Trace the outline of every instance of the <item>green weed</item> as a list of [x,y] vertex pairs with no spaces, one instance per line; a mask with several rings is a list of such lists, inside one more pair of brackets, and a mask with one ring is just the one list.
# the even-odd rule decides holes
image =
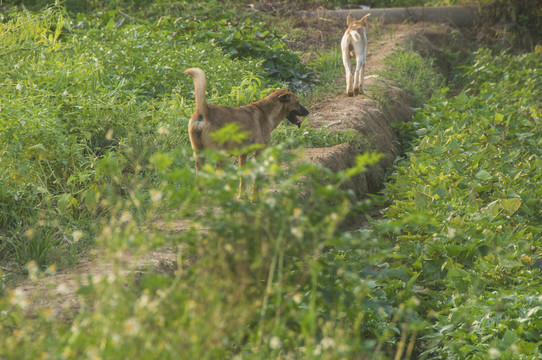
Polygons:
[[310,102],[316,101],[324,96],[331,94],[339,94],[343,89],[343,85],[340,80],[343,75],[344,77],[344,69],[342,65],[342,61],[340,49],[337,46],[324,52],[318,53],[316,59],[309,64],[314,71],[316,80],[310,91]]
[[[407,91],[412,95],[416,106],[419,106],[431,97],[444,83],[443,77],[433,68],[432,60],[423,58],[414,51],[406,50],[398,50],[387,56],[385,60],[386,68],[379,74],[393,83],[398,87]],[[385,92],[378,86],[373,86],[370,90],[373,96],[382,103],[386,105]]]

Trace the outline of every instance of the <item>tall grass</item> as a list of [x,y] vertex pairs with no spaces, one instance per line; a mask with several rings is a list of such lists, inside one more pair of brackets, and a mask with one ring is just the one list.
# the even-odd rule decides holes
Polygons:
[[[43,234],[56,249],[68,249],[74,246],[66,238],[81,227],[88,227],[93,215],[89,210],[100,197],[102,187],[109,179],[103,171],[101,158],[116,159],[122,164],[123,172],[119,177],[127,181],[131,176],[152,180],[155,176],[148,164],[149,155],[157,151],[176,153],[176,162],[188,162],[186,153],[178,150],[189,146],[186,130],[187,118],[193,105],[193,86],[182,70],[191,66],[201,66],[209,76],[209,97],[212,102],[235,105],[241,102],[248,102],[271,91],[270,86],[277,86],[261,68],[262,61],[249,59],[241,61],[226,56],[221,48],[199,43],[190,43],[175,37],[176,24],[164,20],[161,25],[150,27],[144,24],[124,24],[118,10],[105,12],[99,17],[81,15],[77,26],[59,5],[35,14],[25,11],[10,10],[0,27],[0,42],[5,49],[0,56],[4,65],[0,101],[0,150],[2,154],[0,165],[0,225],[4,230],[0,235],[3,245],[2,258],[15,259],[20,266],[33,259],[44,266],[54,261],[50,247],[40,247],[38,253],[25,251],[19,246],[27,230]],[[41,223],[54,223],[53,229],[40,230]],[[232,90],[231,79],[241,79],[241,84]],[[117,186],[127,187],[121,180]]]
[[[442,75],[437,72],[433,65],[433,60],[429,58],[424,58],[419,54],[411,50],[406,50],[400,49],[387,56],[384,61],[386,66],[379,74],[396,86],[409,92],[412,96],[416,106],[420,106],[426,101],[444,85],[444,80]],[[372,94],[380,103],[385,105],[387,103],[384,88],[380,83],[368,89]]]

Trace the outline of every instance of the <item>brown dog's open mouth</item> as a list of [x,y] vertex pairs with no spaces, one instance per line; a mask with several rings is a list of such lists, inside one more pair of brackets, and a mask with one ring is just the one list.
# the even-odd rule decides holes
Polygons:
[[298,126],[299,129],[301,125],[301,121],[296,117],[299,116],[307,116],[309,113],[309,111],[305,108],[302,106],[301,105],[301,109],[292,111],[290,113],[287,117],[288,121],[289,121],[293,124]]
[[288,120],[293,124],[298,126],[299,129],[301,125],[301,123],[294,112],[291,112],[287,117]]

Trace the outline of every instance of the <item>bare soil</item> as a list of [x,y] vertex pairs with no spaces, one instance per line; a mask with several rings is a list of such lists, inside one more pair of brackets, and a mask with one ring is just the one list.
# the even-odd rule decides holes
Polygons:
[[[356,149],[347,143],[328,148],[311,148],[306,150],[306,160],[318,163],[336,171],[353,166],[357,153],[369,150],[385,153],[384,159],[365,173],[352,180],[349,186],[359,194],[378,191],[387,172],[400,152],[400,141],[391,127],[391,123],[408,121],[413,113],[413,101],[410,95],[378,78],[377,74],[384,66],[384,58],[398,47],[411,43],[421,54],[437,58],[437,63],[445,73],[448,65],[442,57],[443,50],[466,51],[466,44],[459,31],[446,25],[424,24],[402,24],[398,25],[374,25],[369,30],[368,54],[366,76],[366,86],[377,85],[384,87],[389,103],[381,104],[366,94],[350,97],[343,95],[331,95],[312,106],[310,124],[314,127],[327,126],[334,131],[353,129],[367,140],[367,149]],[[38,316],[38,312],[44,309],[53,309],[59,318],[68,320],[77,314],[83,303],[76,290],[89,281],[118,274],[149,271],[172,273],[178,269],[177,250],[168,248],[150,252],[141,258],[129,253],[118,254],[112,258],[104,256],[103,251],[97,249],[76,266],[39,279],[22,279],[15,284],[14,288],[27,299],[26,312],[31,316]],[[344,31],[343,21],[318,18],[300,18],[294,28],[306,32],[305,42],[292,45],[297,49],[310,54],[319,49],[327,49],[339,43]],[[187,230],[187,223],[162,221],[153,225],[172,233]],[[345,82],[343,76],[339,81]]]

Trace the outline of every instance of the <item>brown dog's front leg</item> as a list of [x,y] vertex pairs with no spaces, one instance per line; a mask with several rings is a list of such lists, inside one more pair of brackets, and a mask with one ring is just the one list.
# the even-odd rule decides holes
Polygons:
[[206,158],[204,157],[199,157],[197,153],[195,151],[194,154],[196,173],[196,185],[200,191],[203,191],[203,187],[199,184],[198,179],[198,173],[204,165],[206,160]]
[[[251,197],[251,201],[254,202],[255,200],[255,195],[257,191],[257,187],[256,182],[257,181],[256,176],[254,179],[252,186]],[[255,162],[260,153],[260,151],[256,151],[254,157]]]
[[[239,156],[239,169],[241,169],[246,163],[246,154],[244,154]],[[242,196],[243,188],[243,183],[242,176],[241,174],[239,181],[239,191],[238,198],[239,200]]]

